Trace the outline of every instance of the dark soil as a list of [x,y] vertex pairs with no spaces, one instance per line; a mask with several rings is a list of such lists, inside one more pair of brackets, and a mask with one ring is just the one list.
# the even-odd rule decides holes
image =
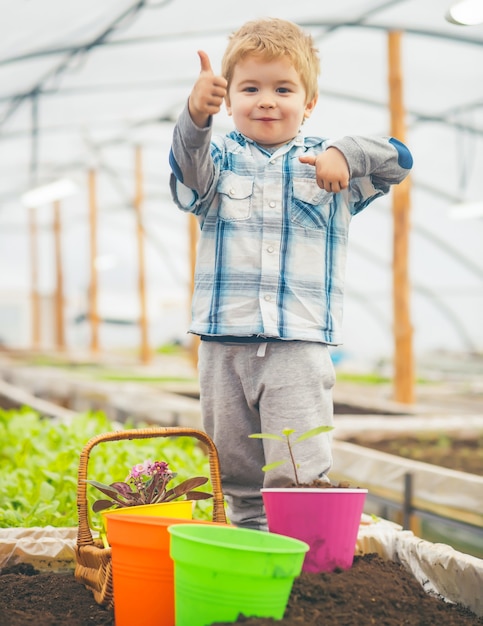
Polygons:
[[422,433],[418,435],[405,436],[399,435],[391,437],[378,438],[369,436],[348,438],[346,441],[399,456],[428,463],[439,466],[483,476],[483,435],[476,437],[456,437],[443,433]]
[[[368,625],[387,626],[432,626],[440,624],[446,626],[462,626],[483,624],[483,620],[462,607],[450,604],[426,594],[415,578],[401,566],[374,555],[366,555],[361,557],[355,557],[353,568],[330,573],[314,574],[304,573],[295,580],[285,617],[277,621],[270,618],[246,618],[241,615],[236,623],[248,626],[265,626],[273,623],[282,626],[320,626],[325,623],[334,626],[364,626]],[[0,574],[0,626],[114,626],[113,611],[96,604],[90,591],[75,580],[73,573],[39,573],[30,566],[23,564],[4,569]]]

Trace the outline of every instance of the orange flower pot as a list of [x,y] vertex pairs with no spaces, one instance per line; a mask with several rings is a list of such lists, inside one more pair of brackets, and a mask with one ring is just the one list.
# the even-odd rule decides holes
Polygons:
[[174,564],[170,556],[170,537],[167,528],[175,524],[215,524],[215,522],[164,517],[106,513],[108,535],[112,551],[113,595],[115,620],[116,626],[175,626],[174,579]]

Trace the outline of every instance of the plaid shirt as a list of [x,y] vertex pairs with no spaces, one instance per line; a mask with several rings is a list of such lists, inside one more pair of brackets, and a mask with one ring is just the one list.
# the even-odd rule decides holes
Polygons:
[[[300,135],[271,154],[236,131],[222,137],[211,137],[211,128],[201,129],[195,126],[185,108],[175,128],[170,158],[172,195],[178,207],[197,216],[201,229],[197,257],[190,332],[201,335],[222,336],[255,336],[320,342],[337,345],[342,341],[341,331],[345,268],[349,225],[352,217],[376,198],[388,192],[391,185],[404,179],[412,165],[412,158],[406,147],[395,139],[347,137],[335,142]],[[298,157],[303,154],[317,154],[333,145],[343,152],[348,162],[351,176],[349,188],[339,193],[328,193],[317,186],[314,167],[300,162]]]

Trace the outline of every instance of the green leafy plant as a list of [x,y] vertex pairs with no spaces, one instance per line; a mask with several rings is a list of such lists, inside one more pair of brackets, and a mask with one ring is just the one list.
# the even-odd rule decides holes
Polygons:
[[167,485],[177,474],[171,471],[166,462],[146,460],[142,463],[134,465],[126,478],[125,482],[114,482],[109,485],[93,480],[85,481],[108,496],[111,500],[99,499],[92,504],[92,510],[96,513],[113,507],[117,508],[173,501],[185,494],[187,500],[199,500],[211,498],[213,494],[193,490],[209,481],[204,477],[194,477],[186,480],[171,489],[167,489]]
[[290,460],[294,469],[295,485],[300,486],[297,469],[299,467],[295,460],[293,450],[293,446],[298,443],[323,433],[331,431],[335,427],[329,426],[319,426],[299,435],[294,441],[291,441],[291,437],[296,431],[290,428],[284,428],[281,435],[266,433],[256,433],[249,435],[250,438],[269,439],[280,441],[285,441],[287,445],[289,455],[289,459],[285,459],[273,462],[262,467],[263,472],[269,471],[286,463]]
[[[0,411],[0,528],[17,527],[74,527],[78,525],[77,510],[77,481],[80,452],[88,440],[102,432],[108,432],[120,427],[101,412],[89,412],[75,415],[70,421],[60,422],[42,416],[28,407],[20,409]],[[88,478],[95,478],[102,483],[109,484],[118,479],[115,468],[130,468],[141,458],[169,458],[170,466],[178,468],[178,477],[180,481],[193,476],[209,476],[209,460],[204,450],[192,436],[175,438],[126,440],[100,444],[91,452]],[[195,519],[212,519],[212,499],[197,501],[193,515]],[[89,511],[100,493],[92,487],[88,486]],[[127,428],[146,428],[144,423],[135,424],[129,420],[122,427]],[[93,527],[101,529],[101,519],[93,515]],[[212,490],[209,479],[206,490]]]

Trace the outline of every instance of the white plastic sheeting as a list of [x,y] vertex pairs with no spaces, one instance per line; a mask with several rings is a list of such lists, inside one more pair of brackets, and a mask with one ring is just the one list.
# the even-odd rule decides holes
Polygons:
[[50,526],[45,527],[25,528],[6,528],[0,529],[0,569],[19,563],[30,563],[40,570],[47,570],[52,569],[57,571],[65,569],[72,569],[74,565],[75,554],[74,550],[77,537],[77,528],[57,528]]
[[479,616],[483,615],[483,560],[457,551],[445,544],[433,543],[418,538],[410,531],[404,531],[396,525],[383,520],[361,524],[356,547],[356,554],[376,553],[385,559],[394,561],[401,564],[410,571],[426,591],[447,601],[464,605]]
[[391,497],[397,502],[402,502],[405,476],[408,473],[412,474],[412,496],[414,506],[438,513],[444,508],[444,513],[456,519],[483,526],[483,477],[399,457],[339,440],[333,440],[334,467],[330,474],[332,478],[347,480],[353,485],[363,487],[376,494],[384,494]]

